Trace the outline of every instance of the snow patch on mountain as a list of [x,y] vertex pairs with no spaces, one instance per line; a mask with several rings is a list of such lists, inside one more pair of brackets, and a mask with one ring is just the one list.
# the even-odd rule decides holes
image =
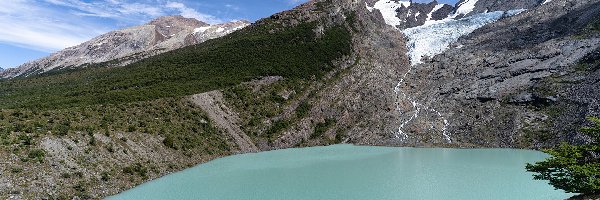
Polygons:
[[203,27],[196,28],[193,30],[193,34],[199,33],[203,33],[212,27],[210,26],[207,26]]
[[515,10],[510,10],[505,12],[505,16],[512,16],[517,15],[523,12],[527,11],[527,9],[517,9]]
[[384,0],[379,0],[381,1],[376,2],[374,6],[372,7],[371,7],[367,5],[367,9],[371,12],[375,9],[379,10],[383,17],[386,23],[394,27],[395,27],[401,24],[401,19],[397,17],[397,13],[396,10],[402,6],[407,7],[411,5],[411,2],[407,1]]
[[468,0],[462,3],[463,4],[458,5],[456,10],[455,15],[466,15],[472,12],[475,8],[475,6],[478,0]]
[[445,4],[439,4],[435,6],[432,10],[427,16],[428,16],[425,23],[427,24],[428,22],[432,21],[433,13],[434,13],[443,7],[444,7]]

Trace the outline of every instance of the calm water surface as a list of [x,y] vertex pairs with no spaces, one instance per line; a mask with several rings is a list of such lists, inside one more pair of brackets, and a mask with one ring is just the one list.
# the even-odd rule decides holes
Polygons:
[[345,200],[438,200],[442,199],[457,200],[504,199],[509,200],[543,200],[564,199],[574,195],[555,190],[545,182],[532,180],[532,175],[524,170],[525,163],[539,161],[547,157],[544,153],[534,151],[505,149],[432,149],[410,148],[369,147],[346,145],[334,145],[336,146],[281,150],[252,154],[237,155],[220,159],[185,170],[156,180],[109,198],[131,200],[135,199],[158,200],[176,199],[221,200],[320,200],[338,199]]

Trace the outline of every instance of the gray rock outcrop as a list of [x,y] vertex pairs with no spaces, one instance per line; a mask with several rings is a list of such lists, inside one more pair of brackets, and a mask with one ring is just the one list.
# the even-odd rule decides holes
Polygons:
[[462,5],[468,2],[472,1],[476,1],[473,9],[471,13],[466,14],[465,16],[469,16],[478,13],[490,12],[499,11],[506,11],[518,9],[531,9],[536,7],[540,5],[545,1],[541,0],[460,0],[455,7],[458,8]]
[[[458,41],[451,49],[426,61],[408,74],[408,84],[401,86],[423,104],[434,107],[448,119],[450,125],[448,129],[452,134],[455,141],[464,145],[502,147],[531,147],[538,148],[554,145],[562,141],[581,143],[587,140],[576,132],[585,122],[585,116],[598,116],[600,112],[600,92],[598,64],[600,45],[600,38],[597,33],[585,33],[586,27],[600,19],[600,3],[595,0],[580,1],[566,0],[556,0],[548,4],[485,26]],[[424,130],[424,125],[432,119],[425,117],[412,122],[408,129],[414,136],[412,142],[422,142],[419,137],[437,137]]]

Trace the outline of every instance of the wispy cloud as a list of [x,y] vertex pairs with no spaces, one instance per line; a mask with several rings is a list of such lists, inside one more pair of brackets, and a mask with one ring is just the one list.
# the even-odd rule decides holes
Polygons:
[[285,0],[289,3],[287,4],[294,5],[299,4],[307,1],[305,0]]
[[0,9],[0,42],[8,43],[19,46],[49,52],[67,47],[76,45],[90,38],[103,32],[99,27],[91,26],[84,24],[78,24],[75,22],[67,22],[59,19],[65,14],[37,6],[29,0],[13,0],[4,2]]
[[214,16],[199,12],[183,3],[175,1],[155,0],[136,1],[132,0],[98,0],[94,1],[72,0],[3,0],[0,9],[0,42],[42,51],[51,52],[79,44],[103,33],[116,28],[114,22],[128,26],[144,23],[159,16],[179,14],[185,17],[191,17],[209,23],[217,23],[225,21]]
[[217,18],[217,17],[210,15],[201,13],[193,9],[188,7],[182,3],[178,2],[168,2],[166,5],[167,8],[177,9],[183,17],[191,18],[195,18],[201,21],[206,22],[210,24],[223,22],[223,20]]
[[157,17],[168,13],[166,10],[162,9],[158,2],[154,2],[151,4],[146,4],[137,2],[117,0],[100,0],[89,2],[85,2],[81,0],[44,0],[44,1],[53,5],[69,8],[74,14],[81,16],[108,18],[119,20],[124,20],[126,19],[135,20],[148,17]]

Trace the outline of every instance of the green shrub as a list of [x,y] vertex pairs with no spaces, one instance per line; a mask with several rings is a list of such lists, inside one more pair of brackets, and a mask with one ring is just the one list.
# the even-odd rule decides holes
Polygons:
[[324,121],[326,122],[317,123],[317,125],[315,127],[313,134],[311,134],[310,138],[312,139],[320,137],[336,123],[336,120],[331,118],[329,118]]
[[163,141],[163,143],[165,146],[173,149],[177,149],[174,143],[174,141],[172,137],[173,136],[167,136]]
[[128,128],[128,132],[133,132],[137,131],[137,127],[133,125],[130,125]]
[[105,182],[109,181],[110,179],[110,174],[107,172],[102,172],[101,175],[101,180]]
[[533,179],[540,180],[548,180],[555,188],[564,190],[571,193],[595,194],[600,193],[600,118],[591,117],[589,118],[596,126],[583,128],[582,131],[588,134],[594,140],[591,144],[575,146],[564,143],[558,147],[544,151],[552,156],[543,161],[532,164],[527,164],[526,170],[536,173]]
[[46,152],[44,150],[40,149],[32,149],[34,150],[30,150],[28,154],[28,158],[33,159],[35,159],[41,162],[45,158]]
[[309,114],[311,107],[309,103],[305,101],[300,104],[299,105],[296,109],[296,114],[297,118],[301,119],[305,117]]
[[123,168],[123,173],[131,175],[136,175],[136,174],[141,177],[146,177],[147,175],[147,168],[141,164],[140,163],[136,163],[134,164]]
[[18,174],[16,173],[20,173],[24,170],[22,168],[14,167],[12,168],[11,169],[11,173]]
[[18,138],[21,143],[22,144],[28,146],[33,145],[33,138],[31,136],[23,134],[19,134],[21,135],[18,135]]
[[71,178],[71,174],[67,173],[68,172],[62,173],[61,174],[60,176],[62,177],[60,178],[67,179]]
[[266,131],[267,136],[272,137],[270,138],[278,136],[281,132],[287,130],[290,126],[291,125],[290,121],[286,120],[280,120],[273,122],[273,123],[270,128]]

